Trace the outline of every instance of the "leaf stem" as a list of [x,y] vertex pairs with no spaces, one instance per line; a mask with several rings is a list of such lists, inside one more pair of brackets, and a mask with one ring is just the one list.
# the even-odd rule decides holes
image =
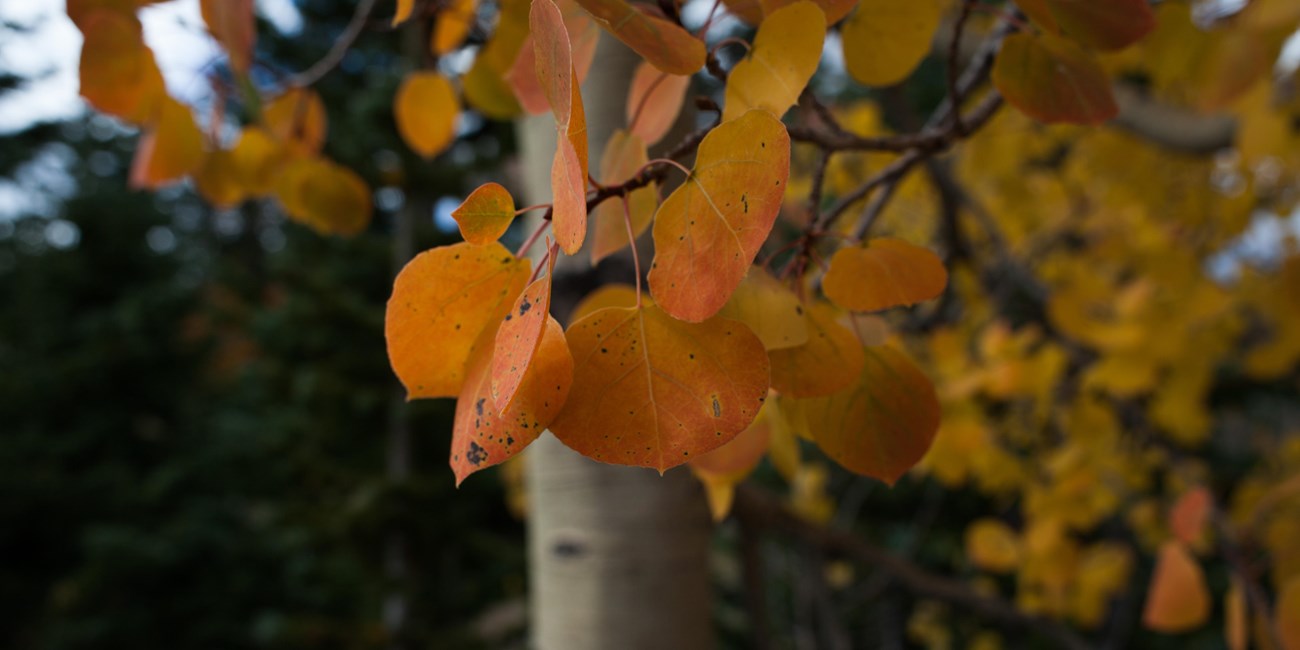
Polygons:
[[629,240],[629,245],[634,265],[636,296],[637,297],[636,306],[639,311],[642,307],[642,297],[641,270],[638,253],[635,240],[635,236],[631,221],[630,209],[630,205],[627,193],[620,196],[622,202],[624,219],[626,229]]
[[658,164],[665,164],[673,166],[680,170],[688,179],[691,175],[691,170],[690,170],[680,163],[669,158],[658,158],[650,160],[639,170],[637,176],[652,166]]
[[521,258],[529,250],[550,224],[550,220],[543,220],[536,229],[520,247],[515,253],[515,258]]
[[540,209],[548,208],[553,207],[548,203],[546,204],[536,204],[517,209],[514,214],[518,216],[530,211]]

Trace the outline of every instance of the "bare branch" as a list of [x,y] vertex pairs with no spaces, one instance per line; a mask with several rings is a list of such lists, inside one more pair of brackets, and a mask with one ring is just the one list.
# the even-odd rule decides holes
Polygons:
[[999,625],[1031,631],[1051,641],[1058,647],[1073,650],[1088,650],[1092,647],[1071,629],[1055,621],[1026,614],[1004,600],[978,593],[965,583],[928,572],[921,567],[870,543],[853,533],[828,528],[802,519],[775,498],[752,486],[744,485],[737,489],[734,511],[737,517],[755,526],[783,532],[817,548],[828,555],[847,557],[875,567],[889,575],[898,585],[918,596],[943,601]]

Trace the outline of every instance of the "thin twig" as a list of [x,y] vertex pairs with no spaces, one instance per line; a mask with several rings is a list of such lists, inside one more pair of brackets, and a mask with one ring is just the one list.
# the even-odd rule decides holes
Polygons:
[[376,0],[360,0],[352,17],[345,29],[324,57],[304,71],[291,76],[287,82],[290,87],[304,87],[313,85],[339,64],[361,33],[376,3]]

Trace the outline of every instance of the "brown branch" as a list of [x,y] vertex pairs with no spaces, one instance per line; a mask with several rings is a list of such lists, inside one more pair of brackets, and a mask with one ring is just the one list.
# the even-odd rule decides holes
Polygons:
[[350,21],[326,55],[307,69],[290,77],[286,83],[291,87],[304,87],[313,85],[338,65],[355,42],[364,28],[376,2],[375,0],[360,0]]
[[[950,44],[948,48],[947,73],[948,92],[950,97],[957,98],[962,96],[959,86],[959,58],[962,35],[976,0],[962,0],[961,9],[954,26]],[[958,109],[951,112],[952,128],[959,135],[964,135],[968,132]]]
[[1002,599],[981,594],[963,582],[934,574],[907,560],[900,558],[852,533],[821,526],[802,519],[775,498],[752,486],[742,485],[737,490],[733,511],[738,518],[755,526],[782,532],[816,548],[829,555],[850,558],[875,567],[887,574],[900,586],[917,596],[946,602],[987,620],[1006,627],[1028,630],[1050,640],[1058,647],[1073,650],[1088,650],[1092,647],[1071,629],[1055,621],[1024,613]]

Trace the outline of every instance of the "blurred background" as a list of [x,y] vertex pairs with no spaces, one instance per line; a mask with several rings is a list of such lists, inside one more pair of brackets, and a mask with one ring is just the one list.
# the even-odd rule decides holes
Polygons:
[[[510,130],[466,124],[467,138],[435,164],[417,163],[395,134],[389,101],[401,76],[400,39],[392,32],[370,29],[339,69],[316,86],[330,106],[330,155],[362,174],[377,191],[376,227],[354,239],[322,237],[257,204],[215,213],[185,185],[155,193],[126,189],[136,131],[86,109],[76,90],[80,35],[64,15],[62,1],[0,0],[0,556],[0,648],[386,648],[386,621],[403,620],[403,634],[424,647],[485,647],[522,623],[523,526],[507,506],[496,475],[455,488],[445,461],[452,405],[448,399],[412,404],[405,459],[389,459],[399,387],[388,366],[383,339],[383,306],[391,289],[393,252],[386,230],[400,209],[420,209],[415,236],[421,250],[452,238],[430,218],[440,197],[460,192],[467,174],[498,165]],[[327,50],[353,13],[351,1],[259,2],[259,53],[288,71],[305,68]],[[148,8],[141,14],[173,95],[202,104],[215,52],[193,1]],[[505,616],[494,637],[475,633],[476,620],[484,616]],[[394,462],[410,466],[409,478],[394,477]]]
[[[462,112],[455,146],[428,163],[400,142],[390,102],[421,44],[388,27],[388,8],[379,11],[338,67],[315,86],[330,111],[326,153],[374,187],[375,222],[357,238],[324,237],[286,219],[270,201],[213,211],[185,183],[156,192],[127,189],[137,131],[87,109],[76,93],[80,35],[57,0],[0,0],[0,558],[0,649],[523,648],[526,622],[525,535],[516,463],[455,485],[446,461],[453,405],[449,399],[404,403],[384,353],[383,316],[393,274],[408,253],[459,239],[449,213],[476,184],[514,174],[515,130]],[[1224,613],[1217,604],[1206,628],[1175,638],[1143,631],[1138,619],[1168,506],[1184,487],[1137,463],[1141,488],[1104,490],[1094,468],[1117,456],[1110,447],[1016,446],[992,459],[975,452],[998,448],[1001,423],[1021,414],[1000,400],[1038,391],[1031,370],[1007,370],[1029,346],[996,323],[966,367],[945,369],[940,337],[930,353],[941,389],[986,372],[991,384],[1017,373],[1008,395],[974,396],[990,413],[986,428],[955,417],[923,468],[891,489],[814,458],[787,486],[765,461],[756,482],[778,486],[808,519],[855,532],[910,562],[966,580],[985,593],[1032,592],[1017,545],[991,576],[970,560],[973,525],[995,517],[1029,529],[1020,507],[1038,497],[1046,510],[1088,509],[1065,558],[1033,558],[1069,574],[1069,601],[1055,610],[1022,597],[1018,604],[1091,629],[1112,647],[1221,648]],[[830,559],[815,548],[756,538],[733,520],[719,525],[713,543],[714,618],[722,647],[754,647],[752,598],[767,606],[772,647],[818,648],[852,637],[852,647],[1051,647],[987,632],[981,620],[894,588],[886,573]],[[1276,376],[1251,383],[1234,374],[1194,395],[1195,413],[1214,411],[1215,427],[1195,453],[1217,493],[1247,500],[1295,475],[1300,465],[1296,370],[1289,356],[1270,351],[1264,359],[1284,359]],[[1241,207],[1213,257],[1188,263],[1217,281],[1244,275],[1270,281],[1260,302],[1284,305],[1299,281],[1294,181],[1274,214]],[[1077,153],[1117,187],[1140,166],[1165,171],[1166,193],[1189,195],[1216,180],[1243,185],[1240,160],[1220,156],[1168,171],[1163,157],[1130,155],[1105,134],[1075,147],[1076,131],[1058,130],[1025,146],[1043,154],[1033,184],[1007,172],[1005,193],[1034,206],[1046,178],[1068,177],[1061,160]],[[357,3],[344,0],[258,0],[258,82],[268,85],[321,59],[351,18]],[[140,12],[172,96],[197,107],[212,103],[210,79],[225,75],[194,0],[175,0]],[[930,60],[906,91],[844,113],[845,124],[865,132],[903,125],[887,101],[932,107],[946,92],[942,61]],[[817,89],[827,97],[859,99],[867,93],[848,84],[831,43]],[[1258,556],[1297,544],[1300,506],[1294,496]],[[1227,561],[1206,557],[1206,575],[1216,595],[1231,583]],[[1034,127],[1011,115],[991,131],[1013,145]],[[1013,244],[1027,242],[1049,217],[1026,216]],[[962,302],[944,300],[935,320],[961,324]],[[1071,253],[1087,242],[1083,225],[1054,244]],[[746,565],[757,553],[764,563],[763,581],[746,587]],[[1012,476],[1041,490],[1025,499],[1001,485]],[[1300,575],[1300,553],[1291,553],[1278,575]],[[438,64],[462,73],[470,59],[451,54]],[[1106,440],[1105,444],[1147,458],[1130,440]],[[901,192],[903,202],[934,195],[927,186]],[[848,165],[835,179],[846,186],[864,172]],[[1279,314],[1280,332],[1294,331],[1294,314]],[[1036,303],[1018,323],[1045,318]],[[1079,434],[1082,439],[1098,428],[1079,417]],[[1124,237],[1126,214],[1107,224]],[[969,167],[1003,170],[976,157]],[[1181,326],[1180,304],[1165,323]]]

